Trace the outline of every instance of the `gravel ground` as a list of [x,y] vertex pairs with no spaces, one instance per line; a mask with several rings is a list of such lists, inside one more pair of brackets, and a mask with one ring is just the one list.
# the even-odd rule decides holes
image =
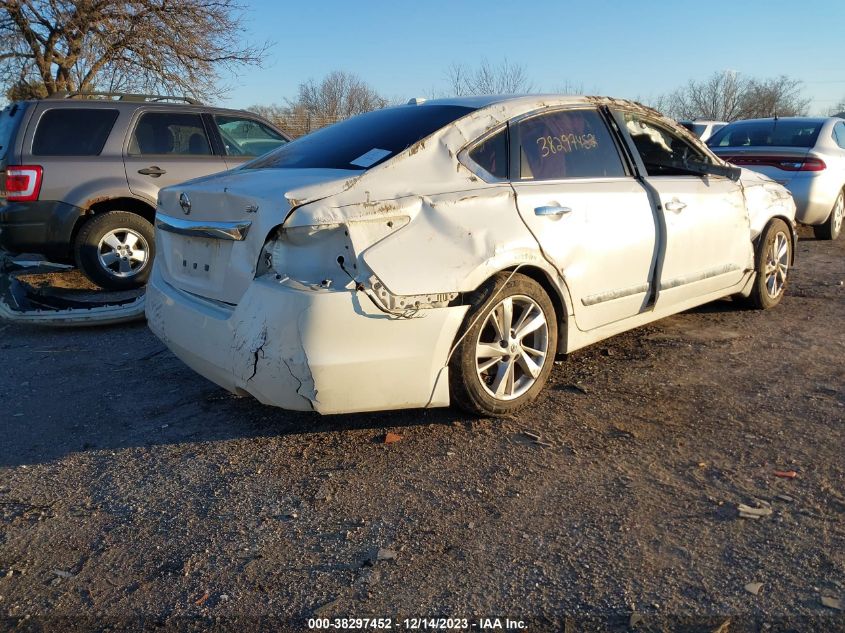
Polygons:
[[[504,420],[476,419],[452,409],[326,417],[275,410],[224,392],[180,364],[142,324],[75,330],[39,329],[0,324],[0,420],[0,626],[20,630],[308,630],[308,618],[393,617],[393,629],[406,630],[405,617],[466,617],[468,630],[484,630],[484,618],[520,621],[529,631],[845,631],[845,613],[822,603],[845,597],[845,238],[832,244],[804,238],[788,295],[779,307],[767,313],[739,309],[725,300],[613,338],[559,361],[540,400],[522,414]],[[762,518],[739,518],[738,503],[764,509]],[[796,471],[795,478],[779,477],[774,471]]]

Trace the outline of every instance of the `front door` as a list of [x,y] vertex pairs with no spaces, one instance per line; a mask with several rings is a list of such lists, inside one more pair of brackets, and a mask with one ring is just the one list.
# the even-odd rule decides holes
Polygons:
[[538,241],[547,259],[554,264],[570,290],[577,327],[584,331],[633,316],[648,308],[652,275],[657,256],[658,226],[646,191],[625,166],[616,143],[600,113],[594,107],[559,110],[522,119],[511,124],[513,149],[512,180],[520,215]]
[[201,114],[182,111],[148,111],[140,111],[133,122],[125,150],[124,161],[129,188],[131,192],[155,205],[159,189],[225,170],[227,166],[222,156],[214,154]]
[[688,162],[713,162],[710,157],[664,125],[635,113],[618,113],[642,161],[646,174],[645,183],[653,189],[660,204],[660,216],[665,225],[665,249],[658,268],[659,286],[656,307],[663,308],[726,289],[739,283],[749,268],[754,265],[749,221],[741,185],[724,176],[692,174],[682,166]]

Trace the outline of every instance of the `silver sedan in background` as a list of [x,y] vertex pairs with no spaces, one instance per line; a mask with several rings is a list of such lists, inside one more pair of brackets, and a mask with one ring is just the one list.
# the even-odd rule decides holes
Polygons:
[[841,232],[845,207],[845,120],[838,117],[817,118],[791,117],[743,120],[731,123],[714,134],[706,143],[718,156],[730,162],[762,173],[787,187],[793,196],[797,207],[796,220],[812,226],[818,239],[836,239]]

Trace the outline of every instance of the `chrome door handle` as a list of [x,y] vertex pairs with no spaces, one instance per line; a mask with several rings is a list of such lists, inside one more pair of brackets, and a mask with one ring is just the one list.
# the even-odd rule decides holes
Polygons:
[[534,208],[535,215],[540,216],[544,216],[559,217],[572,211],[572,208],[555,205],[551,205],[547,206],[542,206]]
[[167,172],[155,165],[150,167],[138,170],[138,173],[142,175],[146,175],[154,177],[159,177]]
[[679,212],[683,210],[687,205],[684,203],[676,199],[672,200],[664,205],[666,210],[675,212]]

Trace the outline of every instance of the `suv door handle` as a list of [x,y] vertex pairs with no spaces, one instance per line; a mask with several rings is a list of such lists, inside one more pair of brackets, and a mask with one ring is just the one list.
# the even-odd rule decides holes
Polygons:
[[668,202],[664,205],[666,210],[675,212],[679,212],[683,210],[687,205],[684,203],[676,199],[671,200],[673,201]]
[[572,211],[572,208],[556,205],[550,205],[546,206],[542,206],[534,208],[535,215],[540,216],[544,216],[559,217]]
[[142,175],[146,175],[154,177],[159,177],[167,172],[157,166],[153,166],[138,170],[138,173]]

